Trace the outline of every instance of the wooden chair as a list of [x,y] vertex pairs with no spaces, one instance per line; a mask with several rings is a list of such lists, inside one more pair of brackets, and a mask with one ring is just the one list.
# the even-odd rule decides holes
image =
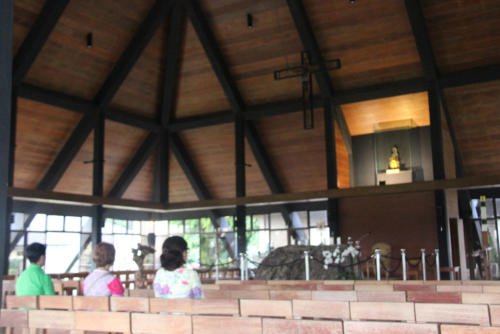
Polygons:
[[[375,244],[371,248],[371,253],[374,254],[376,249],[380,249],[381,261],[386,268],[390,268],[391,260],[382,256],[391,256],[391,247],[388,243],[380,242]],[[373,272],[374,277],[376,277],[376,259],[374,258],[366,263],[365,268],[365,278],[368,279],[370,278],[370,272]],[[385,272],[386,281],[389,277],[389,273],[384,271],[381,267],[381,273]]]

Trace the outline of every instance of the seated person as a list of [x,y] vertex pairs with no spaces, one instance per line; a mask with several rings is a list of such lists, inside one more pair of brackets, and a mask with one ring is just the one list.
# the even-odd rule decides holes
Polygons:
[[93,254],[93,260],[97,268],[87,276],[82,284],[82,291],[85,296],[112,296],[110,295],[121,296],[124,294],[124,289],[122,284],[118,277],[116,277],[109,272],[109,270],[113,264],[115,259],[115,247],[111,244],[102,242],[97,245]]
[[44,295],[54,295],[54,288],[51,279],[42,269],[45,263],[46,246],[39,243],[31,243],[26,249],[26,257],[29,259],[30,263],[29,267],[21,274],[17,280],[15,288],[16,295],[21,296]]
[[174,236],[165,240],[162,247],[162,252],[160,259],[162,268],[158,270],[155,277],[153,286],[156,297],[169,298],[186,298],[201,299],[203,296],[200,280],[196,271],[192,269],[184,267],[187,257],[187,243],[182,237]]

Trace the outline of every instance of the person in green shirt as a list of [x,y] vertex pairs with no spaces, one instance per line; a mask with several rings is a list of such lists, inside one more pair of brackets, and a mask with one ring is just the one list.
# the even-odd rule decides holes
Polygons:
[[44,295],[54,295],[54,288],[51,279],[42,269],[45,263],[46,246],[39,243],[31,243],[26,249],[26,257],[29,259],[30,263],[29,267],[21,274],[17,280],[15,289],[17,296]]

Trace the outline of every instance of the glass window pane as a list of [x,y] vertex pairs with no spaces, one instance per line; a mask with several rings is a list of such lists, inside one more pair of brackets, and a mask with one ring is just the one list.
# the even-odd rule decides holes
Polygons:
[[106,242],[112,244],[114,244],[114,236],[111,234],[103,234],[101,240],[103,241],[101,242]]
[[185,233],[199,233],[199,220],[197,219],[187,219],[189,220],[185,220]]
[[32,243],[37,242],[45,245],[46,241],[45,233],[34,233],[30,232],[32,233],[28,233],[27,242],[28,245]]
[[[157,235],[161,235],[165,236],[168,235],[168,221],[164,220],[162,221],[155,221],[154,224],[155,234]],[[177,233],[183,233],[181,232],[183,231],[179,232]]]
[[331,244],[330,231],[328,227],[323,227],[325,228],[311,228],[310,231],[310,244],[315,246],[320,245],[329,245]]
[[493,203],[493,199],[491,198],[487,198],[486,200],[487,218],[494,218],[494,212]]
[[65,231],[78,232],[80,232],[81,228],[81,218],[79,217],[78,217],[69,216],[65,217]]
[[[220,220],[219,218],[219,223],[221,227],[225,226],[227,231],[227,227],[234,231],[235,227],[234,223],[235,219],[233,216],[228,216],[224,217],[223,216]],[[211,223],[209,227],[213,227]],[[204,227],[203,225],[202,228]]]
[[161,266],[160,257],[162,253],[162,248],[164,241],[168,238],[165,236],[158,236],[156,237],[155,246],[155,251],[156,249],[155,256],[155,269],[160,268]]
[[249,263],[250,261],[249,267],[256,268],[261,261],[265,258],[269,251],[269,232],[266,230],[263,231],[247,232],[247,253],[249,257]]
[[139,221],[128,221],[128,234],[141,234],[141,222]]
[[253,226],[254,230],[264,229],[268,229],[269,227],[269,215],[254,215],[253,218]]
[[270,222],[271,229],[286,229],[287,227],[287,226],[285,222],[281,213],[275,213],[271,214],[271,224]]
[[169,233],[170,235],[174,235],[183,234],[183,221],[181,220],[173,220],[169,221]]
[[322,210],[320,211],[312,211],[308,214],[310,214],[310,226],[313,227],[324,227],[328,226],[327,221],[327,212],[326,210]]
[[46,215],[44,214],[37,214],[32,221],[29,227],[28,226],[28,231],[45,231],[46,223]]
[[[79,267],[74,268],[81,272],[89,271],[90,272],[92,268],[92,254],[91,243],[89,242],[80,257],[79,263]],[[80,247],[82,247],[86,241],[90,238],[90,234],[81,234],[81,243]],[[103,241],[105,241],[103,235]],[[112,236],[108,236],[110,237],[112,238]],[[112,243],[112,239],[111,241],[110,243]]]
[[109,218],[106,218],[105,221],[105,223],[102,229],[101,228],[101,233],[104,234],[112,234],[112,229],[113,219]]
[[[210,218],[201,218],[200,222],[201,224],[201,228],[202,232],[215,232],[215,231],[214,227]],[[229,221],[222,219],[221,223],[220,221],[221,226],[228,226],[231,224],[228,225]]]
[[188,244],[189,251],[188,249],[188,256],[187,263],[192,266],[197,267],[199,266],[200,256],[200,234],[188,234],[183,236]]
[[247,231],[252,230],[252,217],[250,216],[246,216],[246,229]]
[[215,262],[215,249],[216,245],[215,240],[215,235],[211,234],[201,234],[200,236],[201,258],[200,262],[200,266],[205,267],[212,266]]
[[47,216],[47,230],[54,231],[63,231],[64,225],[64,216],[60,216],[51,215]]
[[13,213],[13,218],[11,226],[11,230],[15,230],[22,231],[23,229],[24,219],[25,215],[22,213]]
[[[16,246],[12,251],[10,254],[9,259],[9,270],[8,274],[11,275],[16,275],[20,274],[23,270],[24,244],[24,237],[21,237],[19,241],[17,242]],[[15,233],[11,233],[11,236],[10,241],[12,242],[17,234],[17,232],[13,232]]]
[[289,245],[288,244],[288,234],[286,230],[279,230],[277,231],[271,231],[271,242],[270,240],[271,250],[280,247]]
[[47,245],[46,256],[45,271],[48,273],[64,273],[75,257],[78,257],[80,248],[80,233],[51,232],[47,232]]
[[[229,254],[236,254],[235,245],[236,244],[235,239],[235,232],[228,232],[221,235],[222,236],[219,240],[218,244],[219,252],[219,262],[221,266],[229,267],[234,266],[234,259]],[[228,247],[231,251],[231,253],[228,251]]]
[[128,235],[118,234],[114,236],[114,244],[117,256],[116,256],[113,268],[115,271],[136,269],[138,267],[133,260],[133,256],[132,249],[137,247],[141,240],[141,237],[138,235]]
[[298,237],[296,242],[294,239],[293,241],[298,245],[309,245],[309,230],[307,229],[296,229],[295,232],[296,232]]
[[92,230],[92,221],[91,217],[85,216],[83,217],[82,218],[82,232],[86,232],[90,233]]
[[117,233],[126,234],[127,232],[127,222],[126,220],[122,220],[114,219],[113,222],[113,233]]
[[142,235],[146,235],[150,233],[154,233],[154,222],[152,221],[141,221],[142,229],[141,233]]

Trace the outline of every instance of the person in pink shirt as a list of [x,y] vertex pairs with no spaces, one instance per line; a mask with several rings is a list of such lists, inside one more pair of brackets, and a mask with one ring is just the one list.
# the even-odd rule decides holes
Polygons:
[[85,279],[82,285],[82,291],[85,296],[123,296],[124,292],[124,288],[119,278],[111,274],[109,270],[113,264],[115,259],[115,247],[111,244],[102,242],[97,245],[93,254],[93,260],[96,265],[96,269],[89,274]]

